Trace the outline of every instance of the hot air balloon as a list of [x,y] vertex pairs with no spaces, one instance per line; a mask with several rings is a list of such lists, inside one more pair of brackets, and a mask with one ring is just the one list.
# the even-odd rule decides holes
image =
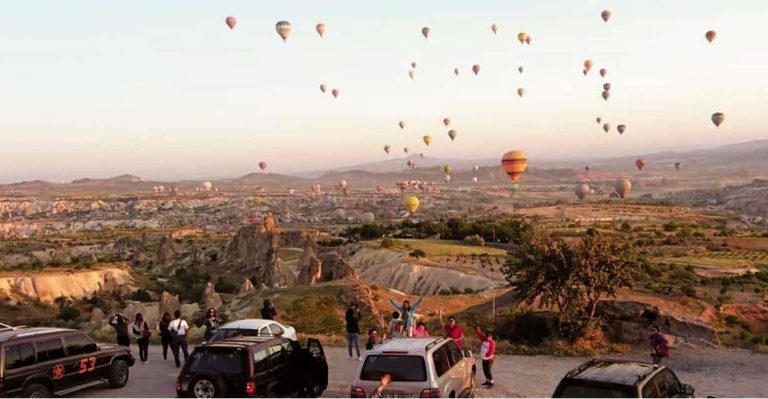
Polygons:
[[345,218],[346,214],[345,210],[341,208],[339,208],[334,211],[334,215],[338,218],[341,219]]
[[582,71],[584,76],[586,76],[588,73],[587,69],[583,69],[583,71]]
[[590,187],[586,184],[578,184],[575,189],[575,193],[579,199],[579,200],[583,200],[589,193],[590,195]]
[[475,172],[479,171],[480,168],[479,165],[475,165],[473,168],[473,169]]
[[597,117],[596,120],[597,123],[600,124],[602,120],[602,119],[601,117]]
[[287,21],[279,21],[276,25],[275,29],[276,29],[277,34],[282,38],[284,42],[288,40],[287,39],[291,31],[291,24]]
[[421,31],[421,32],[425,39],[428,39],[430,32],[431,31],[429,27],[423,27]]
[[498,28],[496,24],[495,23],[491,25],[491,29],[494,34],[498,34],[497,33]]
[[325,93],[327,89],[327,86],[324,84],[322,84],[319,86],[322,93]]
[[209,191],[211,190],[213,186],[211,182],[209,181],[205,181],[207,182],[202,183],[202,187],[205,191]]
[[432,137],[430,135],[427,135],[423,136],[423,141],[428,147],[432,141]]
[[605,77],[607,73],[607,69],[603,68],[602,67],[599,71],[599,73],[601,77]]
[[638,170],[642,170],[645,167],[646,163],[643,159],[637,159],[635,162],[635,164],[638,169]]
[[293,196],[295,194],[295,190],[293,188],[289,188],[288,190],[288,194],[291,196]]
[[405,124],[405,122],[403,121],[399,121],[399,123],[398,124],[402,131],[403,128],[404,130]]
[[518,88],[517,91],[518,96],[521,97],[524,95],[525,91],[525,89],[523,88]]
[[443,119],[443,123],[446,127],[449,126],[450,122],[451,122],[450,118],[447,118],[447,117]]
[[591,166],[590,165],[586,165],[585,167],[585,171],[588,172],[591,170]]
[[674,165],[675,169],[679,171],[682,165],[683,164],[679,162],[675,162]]
[[373,222],[375,218],[373,213],[369,212],[364,212],[366,213],[361,214],[360,219],[362,223],[368,224],[373,223]]
[[421,159],[424,159],[425,157],[424,153],[423,152],[419,154]]
[[586,69],[588,73],[591,69],[593,65],[593,61],[590,59],[586,59],[583,64],[585,69]]
[[450,182],[452,178],[451,175],[446,174],[444,177],[444,181],[447,183],[451,183]]
[[532,39],[531,35],[527,35],[525,42],[528,46],[529,44],[530,46]]
[[611,12],[608,10],[603,10],[601,13],[601,18],[607,23],[611,16]]
[[444,165],[442,169],[445,175],[451,175],[452,171],[452,167],[449,165]]
[[607,101],[608,100],[610,96],[610,92],[607,90],[606,90],[602,92],[602,98]]
[[418,198],[414,196],[409,196],[404,199],[404,206],[406,210],[410,213],[414,213],[418,209],[420,202]]
[[528,37],[528,35],[524,32],[520,32],[517,37],[519,41],[521,44],[525,43]]
[[376,191],[379,192],[383,192],[384,190],[383,186],[379,185],[376,186]]
[[403,150],[406,155],[407,155],[409,151],[407,147],[404,147]]
[[413,70],[409,70],[408,75],[409,76],[411,80],[413,80],[415,75],[415,71]]
[[331,92],[335,99],[336,98],[337,98],[339,94],[339,90],[337,89],[333,89],[332,92]]
[[417,67],[417,63],[416,62],[412,62],[411,65],[412,69],[415,69]]
[[504,170],[513,184],[517,183],[520,178],[525,171],[528,163],[527,156],[525,152],[518,150],[514,150],[506,153],[502,156],[501,165]]
[[713,123],[714,123],[716,127],[719,127],[724,120],[725,118],[724,114],[720,112],[715,112],[717,113],[712,114],[711,119]]
[[449,129],[448,135],[453,142],[454,140],[457,135],[457,131],[453,129],[451,129],[450,131]]
[[623,199],[627,197],[631,190],[632,185],[630,180],[625,178],[621,178],[616,181],[614,185],[614,189],[618,196]]
[[603,84],[603,88],[606,92],[607,91],[611,90],[611,84],[609,83],[605,83]]
[[626,126],[622,124],[621,124],[617,126],[617,129],[620,134],[624,134],[622,133],[626,130]]
[[318,23],[316,26],[316,30],[319,35],[321,38],[323,37],[326,30],[326,25],[323,23]]
[[458,76],[460,72],[458,68],[454,68],[454,73],[457,77]]
[[348,186],[348,182],[346,180],[342,180],[339,182],[339,186],[342,188],[346,188]]
[[472,70],[476,76],[477,74],[478,76],[480,69],[480,65],[478,64],[476,64],[472,66]]
[[477,184],[476,183],[478,182],[478,178],[476,177],[472,177],[472,179],[473,183]]
[[234,29],[237,23],[237,21],[235,17],[233,16],[227,16],[225,20],[226,25],[231,29]]
[[523,66],[519,66],[518,69],[519,73],[522,74],[524,70],[524,67]]
[[414,169],[416,165],[414,161],[408,160],[406,164],[409,170],[410,169]]
[[716,37],[716,32],[712,30],[710,30],[706,32],[705,35],[706,40],[710,43],[714,42],[713,41]]
[[389,154],[391,150],[391,146],[389,145],[385,145],[384,148],[385,153]]
[[258,164],[259,168],[263,171],[267,168],[268,165],[267,162],[263,161],[260,161]]
[[602,127],[605,132],[608,133],[610,129],[610,124],[606,123],[602,125]]

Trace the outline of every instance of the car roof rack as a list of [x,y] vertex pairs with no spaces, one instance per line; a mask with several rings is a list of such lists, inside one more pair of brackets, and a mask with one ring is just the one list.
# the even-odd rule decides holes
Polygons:
[[445,337],[439,337],[434,341],[425,346],[425,350],[428,350],[438,344],[443,342],[448,339]]

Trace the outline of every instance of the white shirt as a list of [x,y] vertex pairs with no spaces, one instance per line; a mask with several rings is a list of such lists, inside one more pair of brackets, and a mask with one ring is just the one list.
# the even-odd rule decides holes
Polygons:
[[489,342],[484,340],[481,344],[481,356],[482,360],[490,360],[489,356],[488,358],[488,353],[490,349],[490,344]]
[[172,321],[169,324],[169,330],[171,330],[176,331],[178,336],[183,336],[187,334],[187,329],[188,331],[189,327],[186,321],[182,319],[177,319]]

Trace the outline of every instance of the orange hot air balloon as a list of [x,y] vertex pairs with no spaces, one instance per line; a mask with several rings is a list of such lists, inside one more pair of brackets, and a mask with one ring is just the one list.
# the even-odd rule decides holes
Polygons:
[[525,91],[525,89],[523,88],[518,88],[517,91],[518,96],[521,97],[524,95]]
[[611,16],[611,11],[607,10],[603,10],[601,13],[601,18],[607,23]]
[[321,38],[323,37],[326,30],[326,25],[323,23],[318,23],[316,26],[316,30],[318,34]]
[[472,66],[472,70],[476,76],[477,75],[478,75],[480,71],[480,65],[478,64],[476,64]]
[[624,134],[622,133],[626,130],[626,126],[622,124],[621,124],[617,126],[617,129],[620,134]]
[[501,161],[501,165],[504,170],[513,184],[516,184],[527,168],[528,161],[526,153],[520,150],[513,150],[503,154]]
[[234,29],[237,23],[237,21],[235,17],[233,16],[227,16],[225,20],[226,25],[231,29]]
[[591,59],[587,59],[586,61],[585,59],[583,66],[584,64],[584,66],[588,73],[589,72],[593,66],[593,62]]
[[333,94],[334,98],[337,98],[339,94],[339,90],[337,89],[333,89],[332,92],[332,96]]
[[405,122],[403,121],[399,121],[399,123],[398,124],[402,131],[403,128],[404,130],[405,124]]
[[610,95],[610,91],[606,90],[605,89],[602,93],[602,98],[607,101],[609,99]]
[[717,128],[721,125],[725,118],[724,114],[720,112],[715,112],[717,113],[712,114],[711,119]]
[[451,122],[450,118],[447,118],[447,117],[443,119],[443,123],[446,127],[449,126],[450,122]]
[[429,39],[428,38],[430,34],[431,30],[429,27],[423,27],[421,31],[421,32],[425,39]]
[[605,132],[608,133],[610,129],[610,124],[606,123],[602,125],[602,127]]
[[260,161],[258,164],[259,168],[263,171],[267,168],[268,165],[267,162],[263,161]]
[[716,37],[716,33],[714,30],[710,30],[706,32],[705,35],[706,40],[710,43],[714,42],[713,41]]
[[614,189],[618,196],[623,199],[627,197],[631,191],[632,185],[630,180],[625,178],[621,178],[616,181],[614,185]]
[[457,135],[457,131],[452,129],[452,130],[449,131],[448,134],[451,140],[454,141],[454,140]]
[[607,69],[605,68],[601,68],[599,71],[599,73],[601,77],[605,77],[607,73]]
[[642,159],[637,159],[635,162],[635,164],[638,169],[638,170],[642,170],[646,165],[646,162]]

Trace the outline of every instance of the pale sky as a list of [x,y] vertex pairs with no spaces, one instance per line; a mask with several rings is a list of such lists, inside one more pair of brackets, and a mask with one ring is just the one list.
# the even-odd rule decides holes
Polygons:
[[[402,156],[402,146],[430,156],[467,159],[495,157],[510,149],[526,149],[533,167],[537,158],[616,156],[670,149],[701,148],[768,137],[768,51],[768,0],[553,1],[531,0],[232,0],[30,1],[3,2],[0,6],[0,182],[35,179],[60,180],[131,173],[157,179],[239,176],[256,170],[260,159],[270,163],[269,172],[287,173],[335,167]],[[605,134],[594,121],[598,115],[613,125],[627,124],[625,135]],[[290,20],[294,29],[286,44],[274,32],[278,20]],[[451,144],[441,120],[450,117],[459,137]],[[718,130],[710,123],[710,115],[720,110],[727,118]],[[342,92],[338,100],[318,90],[321,82]],[[531,46],[520,46],[515,37],[522,30],[533,36]],[[594,59],[594,69],[586,79],[581,72],[584,59]],[[600,97],[603,81],[613,84],[608,103]],[[327,24],[326,38],[320,39],[313,29],[319,21]],[[223,21],[229,14],[238,17],[236,30],[229,30]],[[713,45],[703,38],[709,28],[719,33]],[[599,18],[603,8],[614,14],[607,25]],[[413,82],[407,76],[411,61],[418,63]],[[429,149],[420,140],[426,133],[435,137]],[[429,41],[420,36],[422,26],[432,27]],[[483,66],[479,76],[471,75],[472,64]],[[604,80],[596,73],[602,66],[609,70]],[[516,96],[518,86],[527,89],[522,100]],[[388,157],[381,148],[387,143],[394,149]],[[408,124],[404,132],[396,125],[400,119]],[[499,25],[498,35],[491,34],[491,23]]]

